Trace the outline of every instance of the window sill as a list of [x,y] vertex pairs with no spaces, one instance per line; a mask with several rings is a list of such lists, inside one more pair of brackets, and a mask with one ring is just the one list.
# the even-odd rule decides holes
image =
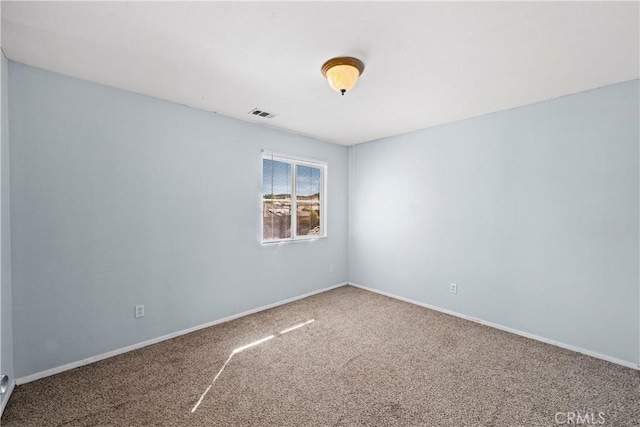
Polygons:
[[264,245],[269,245],[286,243],[305,242],[310,242],[327,238],[327,236],[316,236],[312,237],[307,237],[291,239],[282,239],[278,240],[262,241],[261,243]]

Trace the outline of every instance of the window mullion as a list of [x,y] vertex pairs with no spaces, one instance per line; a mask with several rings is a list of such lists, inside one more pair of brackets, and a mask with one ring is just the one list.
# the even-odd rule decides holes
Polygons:
[[296,185],[297,179],[296,174],[297,176],[297,164],[294,162],[292,162],[292,202],[291,212],[292,210],[291,217],[291,238],[296,240],[297,236],[297,190]]
[[321,217],[319,223],[320,227],[320,235],[326,235],[325,223],[326,219],[326,212],[325,208],[326,204],[325,195],[326,197],[325,186],[325,169],[320,167],[319,192],[318,198],[319,202],[318,212]]

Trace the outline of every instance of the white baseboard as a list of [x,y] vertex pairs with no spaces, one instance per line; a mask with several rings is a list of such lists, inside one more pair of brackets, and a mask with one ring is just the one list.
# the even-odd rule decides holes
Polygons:
[[11,379],[9,383],[9,387],[5,393],[2,397],[2,399],[0,403],[0,417],[1,417],[10,398],[15,387],[15,383],[16,382]]
[[542,342],[576,352],[607,361],[633,369],[640,370],[640,365],[632,362],[619,359],[589,350],[553,340],[491,322],[475,318],[456,312],[407,298],[384,291],[357,284],[349,281],[349,285],[386,296],[392,298],[437,311],[501,330]]
[[20,385],[83,366],[108,358],[164,341],[202,329],[230,321],[242,317],[266,310],[314,295],[347,285],[347,282],[342,283],[294,297],[281,301],[257,308],[199,325],[128,346],[84,359],[15,379],[15,384]]

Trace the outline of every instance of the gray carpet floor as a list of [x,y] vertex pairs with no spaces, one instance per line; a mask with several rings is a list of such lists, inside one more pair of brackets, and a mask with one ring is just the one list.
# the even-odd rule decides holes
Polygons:
[[[605,426],[640,426],[640,372],[359,289],[346,286],[308,298],[17,387],[3,415],[2,426],[354,426],[554,426],[575,414]],[[234,355],[212,385],[212,381],[235,349],[271,335],[276,337]],[[282,330],[314,318],[313,322],[280,336]]]

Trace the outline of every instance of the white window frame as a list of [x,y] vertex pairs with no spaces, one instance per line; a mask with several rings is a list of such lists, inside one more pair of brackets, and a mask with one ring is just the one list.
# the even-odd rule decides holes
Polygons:
[[[260,234],[262,243],[266,244],[287,242],[294,241],[306,241],[327,238],[327,186],[328,164],[327,162],[263,150],[261,158],[261,180],[264,179],[264,159],[289,163],[292,167],[291,198],[291,237],[287,238],[264,240],[264,207],[262,186],[265,183],[261,182],[261,215]],[[296,178],[298,165],[316,168],[320,170],[320,228],[321,234],[315,235],[297,236],[297,199]]]

